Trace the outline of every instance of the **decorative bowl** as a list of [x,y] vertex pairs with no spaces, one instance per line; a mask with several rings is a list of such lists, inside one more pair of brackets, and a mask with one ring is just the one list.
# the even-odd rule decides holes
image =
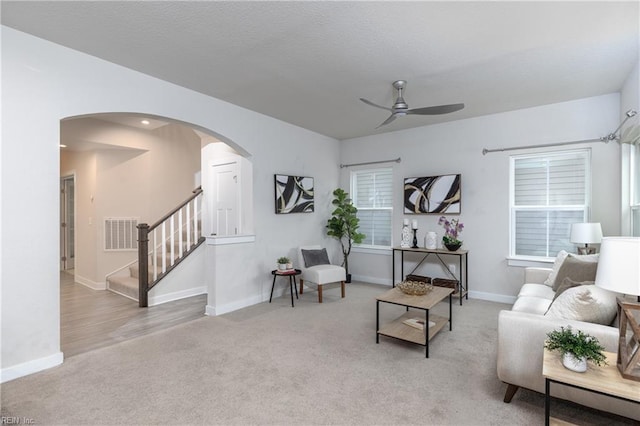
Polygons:
[[412,281],[404,281],[396,286],[404,293],[410,295],[424,295],[432,290],[433,286],[424,282]]

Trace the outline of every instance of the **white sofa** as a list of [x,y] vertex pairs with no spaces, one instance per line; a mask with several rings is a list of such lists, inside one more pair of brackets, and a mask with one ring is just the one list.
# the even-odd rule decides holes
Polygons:
[[[508,385],[503,402],[509,403],[520,386],[543,394],[545,390],[545,382],[542,372],[543,349],[547,333],[563,326],[570,326],[575,330],[580,330],[597,338],[607,351],[617,352],[619,330],[614,326],[552,317],[545,315],[551,304],[555,294],[550,284],[544,284],[551,272],[552,268],[525,268],[525,282],[511,310],[504,310],[499,313],[498,326],[498,339],[497,372],[499,379]],[[558,385],[551,388],[552,396],[581,404],[585,406],[635,419],[640,421],[640,407],[636,404],[573,388]],[[617,324],[616,317],[611,324]]]

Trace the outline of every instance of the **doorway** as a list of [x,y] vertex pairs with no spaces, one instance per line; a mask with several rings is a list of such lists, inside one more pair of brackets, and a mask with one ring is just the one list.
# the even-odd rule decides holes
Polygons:
[[61,220],[60,229],[61,252],[60,265],[60,270],[71,272],[75,267],[75,175],[61,177],[61,194],[60,198],[61,208],[60,216]]
[[212,187],[213,191],[212,197],[213,205],[213,235],[222,236],[238,235],[241,231],[240,226],[238,202],[240,197],[238,193],[240,189],[238,166],[237,162],[230,162],[213,165],[212,179],[213,183]]

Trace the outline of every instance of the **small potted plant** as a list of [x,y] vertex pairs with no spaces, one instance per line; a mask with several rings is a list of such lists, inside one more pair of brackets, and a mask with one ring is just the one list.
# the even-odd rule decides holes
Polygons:
[[576,334],[572,330],[570,325],[551,332],[547,334],[548,339],[545,343],[545,348],[549,350],[558,350],[562,355],[562,361],[564,366],[572,371],[583,372],[587,370],[587,360],[591,360],[595,364],[599,366],[607,364],[605,355],[603,354],[604,348],[595,337],[584,333],[579,329]]
[[463,223],[459,223],[459,219],[454,219],[448,220],[444,215],[439,218],[438,224],[443,226],[445,230],[445,234],[442,239],[444,245],[448,250],[453,251],[457,251],[461,247],[463,242],[457,238],[464,228]]
[[277,259],[278,267],[279,270],[285,270],[292,269],[292,265],[290,260],[287,256],[282,256]]

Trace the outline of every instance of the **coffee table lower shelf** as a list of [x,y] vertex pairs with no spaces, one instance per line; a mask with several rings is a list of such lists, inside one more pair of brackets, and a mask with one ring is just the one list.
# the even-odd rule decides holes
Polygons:
[[[425,315],[420,315],[420,312],[413,311],[409,311],[395,320],[389,323],[384,325],[378,330],[378,334],[417,344],[422,346],[426,346],[425,331],[408,325],[403,322],[408,319],[417,319],[423,321],[425,320]],[[441,316],[430,314],[429,321],[436,323],[428,329],[428,339],[431,340],[435,334],[445,326],[449,320]]]

